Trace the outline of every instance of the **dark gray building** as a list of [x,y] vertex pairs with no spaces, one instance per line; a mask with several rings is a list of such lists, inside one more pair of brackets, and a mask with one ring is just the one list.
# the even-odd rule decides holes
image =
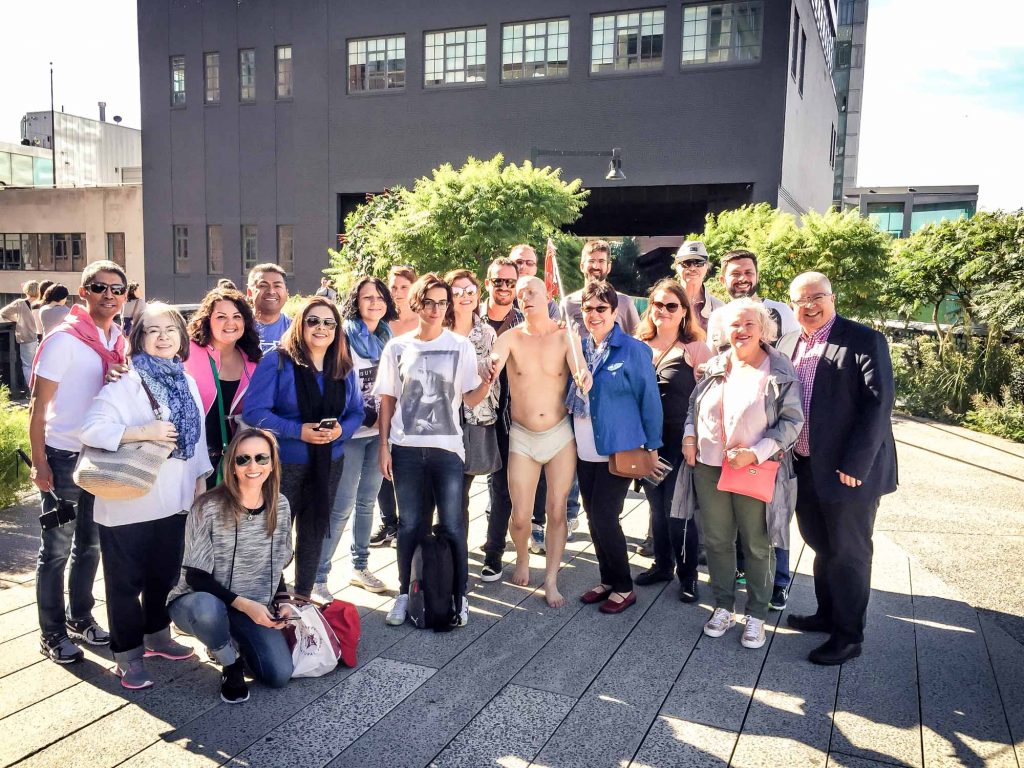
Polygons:
[[605,181],[606,161],[594,157],[539,158],[592,189],[592,198],[575,230],[578,234],[669,235],[700,229],[704,213],[762,200],[796,212],[831,205],[838,108],[831,73],[835,40],[835,0],[761,0],[693,3],[677,0],[640,6],[625,0],[448,0],[443,3],[310,0],[138,0],[145,191],[146,276],[149,294],[193,302],[222,275],[239,281],[248,264],[278,260],[294,273],[293,290],[311,291],[349,211],[368,192],[411,182],[439,164],[503,153],[509,162],[529,159],[532,149],[621,150],[626,181]]

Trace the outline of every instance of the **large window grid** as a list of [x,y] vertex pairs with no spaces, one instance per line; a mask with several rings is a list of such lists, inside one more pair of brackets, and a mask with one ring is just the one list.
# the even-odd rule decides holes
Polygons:
[[210,52],[204,54],[205,91],[204,96],[205,103],[210,104],[214,104],[219,103],[221,99],[220,76],[220,58],[218,52]]
[[502,81],[509,81],[545,78],[563,78],[568,76],[569,19],[555,19],[512,24],[505,24],[502,29]]
[[171,106],[185,106],[186,101],[185,80],[185,56],[176,55],[170,57],[171,95]]
[[277,99],[292,99],[293,89],[292,48],[289,44],[285,46],[279,46],[275,48],[276,88],[276,95]]
[[258,242],[258,227],[255,225],[242,225],[241,230],[242,260],[243,272],[247,272],[259,263]]
[[84,233],[0,233],[0,270],[45,271],[73,272],[82,270],[86,263],[86,237]]
[[190,270],[189,259],[188,226],[182,225],[175,225],[173,228],[173,246],[174,268],[175,274],[189,274]]
[[255,84],[255,79],[256,75],[255,68],[255,49],[239,49],[239,100],[242,102],[254,102],[256,97]]
[[661,69],[664,37],[664,9],[659,9],[646,10],[592,17],[592,30],[591,73],[597,73],[653,69]]
[[210,275],[216,275],[223,274],[224,270],[223,259],[223,248],[222,225],[207,225],[207,273]]
[[403,89],[405,85],[406,68],[405,53],[405,35],[367,39],[353,40],[348,41],[348,93],[358,92]]
[[289,275],[294,274],[294,225],[278,225],[277,230],[277,264]]
[[466,84],[482,84],[486,82],[486,27],[479,27],[427,33],[425,37],[424,56],[424,82],[426,87]]
[[902,237],[905,212],[903,203],[868,203],[867,208],[867,217],[877,228],[895,238]]
[[763,20],[762,2],[732,2],[685,6],[683,10],[682,53],[682,65],[692,65],[760,61]]

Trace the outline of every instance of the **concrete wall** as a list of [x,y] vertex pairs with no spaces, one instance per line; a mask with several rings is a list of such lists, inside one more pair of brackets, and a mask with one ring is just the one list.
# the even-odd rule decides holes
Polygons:
[[[261,0],[195,3],[184,0],[139,0],[139,33],[146,209],[147,271],[150,277],[173,286],[174,299],[193,302],[220,276],[205,274],[205,225],[223,224],[225,276],[241,280],[240,225],[258,225],[261,261],[276,259],[276,224],[294,224],[296,271],[292,291],[312,291],[338,231],[338,193],[359,194],[413,181],[441,163],[504,153],[507,161],[523,162],[533,146],[560,149],[621,149],[629,187],[734,183],[751,185],[750,199],[776,204],[783,179],[783,138],[787,109],[789,2],[766,0],[761,62],[743,66],[680,67],[682,3],[665,4],[664,64],[660,72],[590,75],[591,14],[638,7],[619,0],[521,0],[512,6],[483,0],[361,2]],[[570,17],[568,80],[500,83],[501,24],[507,21]],[[487,85],[428,89],[423,88],[423,41],[425,31],[480,25],[487,26]],[[346,94],[346,42],[349,38],[406,34],[406,88],[396,92]],[[801,204],[824,208],[832,198],[829,165],[795,163],[785,185]],[[293,45],[294,99],[274,100],[274,45]],[[238,47],[256,48],[256,103],[238,104]],[[203,103],[203,51],[220,51],[222,101],[215,107]],[[581,177],[587,187],[604,187],[605,161],[577,158],[560,161],[566,178]],[[192,259],[190,275],[173,275],[172,226],[189,225]],[[168,62],[171,55],[186,56],[186,107],[170,108]],[[824,133],[827,153],[828,125],[809,128],[835,107],[830,95],[828,106],[791,110],[802,138]],[[808,56],[808,71],[823,67],[821,54]],[[805,90],[805,102],[823,97],[821,88]],[[821,48],[811,25],[808,40]],[[828,78],[822,70],[809,79]]]
[[[73,189],[9,189],[0,191],[0,233],[84,233],[86,237],[86,261],[106,259],[106,233],[111,232],[125,232],[126,269],[129,279],[145,284],[142,188],[135,186]],[[1,270],[0,275],[0,293],[19,293],[21,284],[27,280],[54,280],[75,289],[80,283],[80,272]],[[158,281],[152,283],[153,298],[170,298],[169,294]]]

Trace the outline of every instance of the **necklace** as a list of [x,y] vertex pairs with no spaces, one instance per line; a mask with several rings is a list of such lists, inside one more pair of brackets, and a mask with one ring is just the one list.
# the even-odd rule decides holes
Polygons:
[[247,513],[246,517],[246,521],[250,521],[256,516],[260,514],[264,511],[264,506],[262,505],[256,508],[251,508],[245,507]]

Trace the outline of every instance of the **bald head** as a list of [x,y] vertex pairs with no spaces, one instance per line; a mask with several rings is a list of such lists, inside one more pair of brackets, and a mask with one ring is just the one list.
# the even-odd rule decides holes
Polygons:
[[797,292],[806,287],[812,287],[815,292],[823,292],[831,294],[832,290],[831,284],[827,276],[819,272],[810,271],[799,274],[793,281],[790,286],[790,295],[791,299],[798,298]]
[[790,285],[790,299],[798,322],[804,332],[811,334],[826,325],[835,315],[835,299],[829,279],[821,272],[806,272],[797,276]]
[[516,295],[521,311],[528,317],[535,314],[541,314],[547,317],[547,299],[545,283],[540,278],[529,276],[519,277],[516,286]]

